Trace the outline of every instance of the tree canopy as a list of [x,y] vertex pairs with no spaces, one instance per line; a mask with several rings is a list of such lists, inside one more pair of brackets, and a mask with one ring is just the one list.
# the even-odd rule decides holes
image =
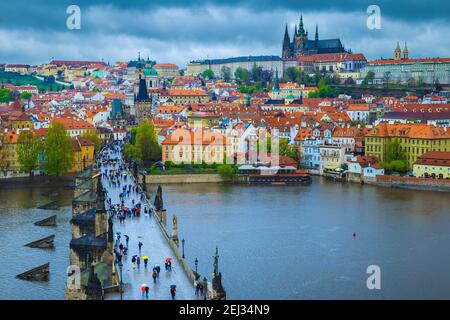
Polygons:
[[20,163],[22,171],[29,173],[30,175],[33,170],[37,169],[38,165],[38,155],[39,151],[42,146],[40,139],[33,131],[29,130],[27,131],[21,131],[18,138],[17,147],[18,162]]
[[72,147],[71,139],[66,130],[63,124],[57,122],[53,122],[46,133],[44,147],[44,151],[46,158],[43,167],[47,174],[55,176],[62,176],[70,170],[74,161],[74,151]]
[[213,71],[211,70],[213,69],[209,69],[205,70],[202,74],[203,78],[211,80],[212,79],[214,79],[215,75]]
[[238,67],[235,71],[234,75],[237,82],[241,84],[242,83],[248,84],[250,80],[250,73],[247,69],[240,67]]
[[134,144],[127,144],[125,147],[125,154],[133,160],[140,163],[149,164],[152,162],[160,160],[161,156],[161,149],[158,143],[156,134],[154,126],[152,122],[148,120],[144,120],[139,126],[136,131],[135,142]]
[[10,103],[8,102],[12,101],[12,91],[10,89],[4,88],[0,88],[0,102],[3,103]]

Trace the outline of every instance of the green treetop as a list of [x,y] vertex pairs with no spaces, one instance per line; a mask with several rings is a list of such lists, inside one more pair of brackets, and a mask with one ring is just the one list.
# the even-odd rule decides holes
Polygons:
[[38,167],[38,154],[40,149],[42,145],[40,140],[38,136],[32,131],[21,131],[18,138],[17,146],[17,150],[18,160],[21,166],[21,168],[24,172],[28,172],[29,174]]
[[71,139],[66,130],[63,124],[57,122],[53,122],[46,133],[44,147],[44,151],[46,158],[43,167],[47,174],[54,176],[61,176],[68,172],[72,166],[74,161],[74,151],[72,147]]

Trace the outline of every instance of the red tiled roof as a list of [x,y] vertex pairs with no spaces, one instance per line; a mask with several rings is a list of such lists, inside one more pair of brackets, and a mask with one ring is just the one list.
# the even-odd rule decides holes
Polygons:
[[397,64],[418,63],[450,63],[450,58],[420,58],[416,59],[403,59],[399,60],[391,59],[381,59],[377,60],[369,61],[368,64],[372,65],[376,65]]

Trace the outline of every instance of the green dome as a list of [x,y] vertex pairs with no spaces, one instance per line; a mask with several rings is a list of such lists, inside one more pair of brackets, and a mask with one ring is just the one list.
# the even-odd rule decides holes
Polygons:
[[145,68],[144,71],[144,75],[147,76],[158,76],[158,72],[155,69],[151,68]]

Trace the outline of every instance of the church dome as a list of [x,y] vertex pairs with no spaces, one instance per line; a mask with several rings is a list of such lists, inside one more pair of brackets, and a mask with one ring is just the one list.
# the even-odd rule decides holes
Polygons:
[[158,76],[158,72],[153,68],[145,68],[144,71],[144,75],[147,76]]

